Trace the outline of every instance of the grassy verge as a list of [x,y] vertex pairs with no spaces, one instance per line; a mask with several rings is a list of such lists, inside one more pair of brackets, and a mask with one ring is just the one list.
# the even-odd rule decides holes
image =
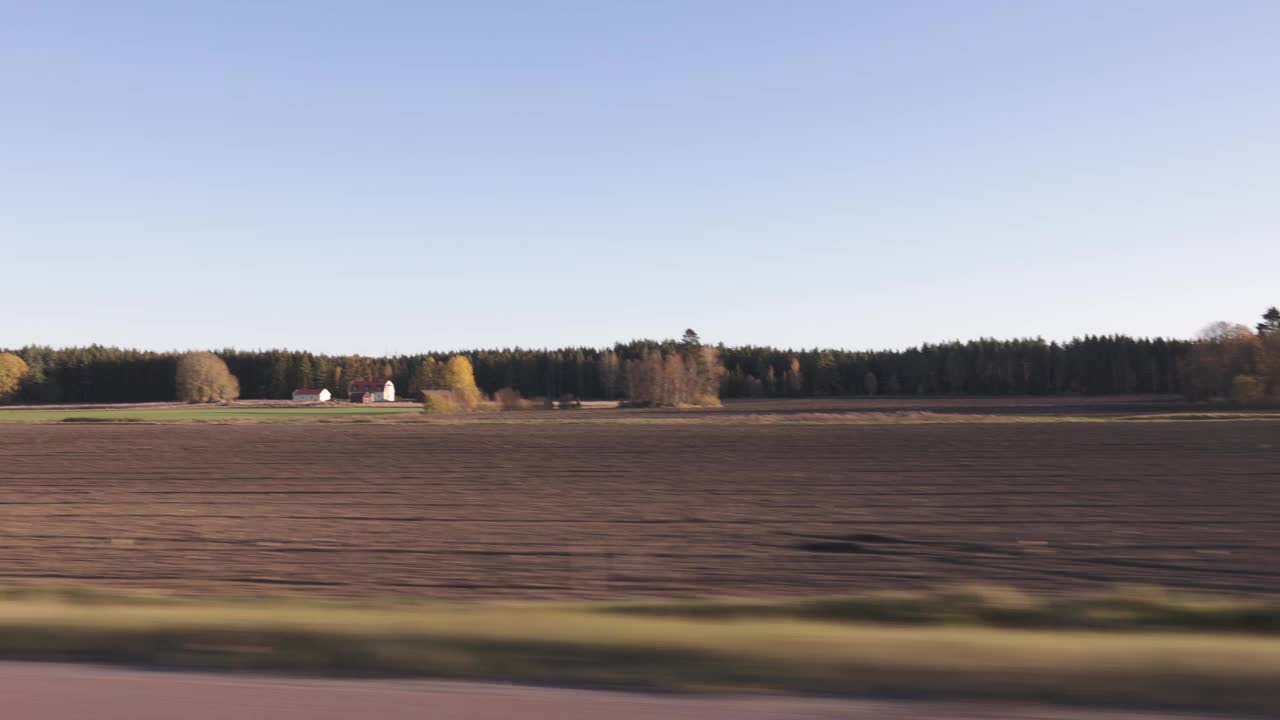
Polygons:
[[[1232,632],[1129,624],[1108,630],[1053,629],[1034,623],[1015,629],[977,624],[982,617],[937,614],[929,623],[885,624],[845,604],[839,612],[814,611],[813,601],[744,601],[637,603],[454,603],[405,600],[351,602],[280,598],[190,598],[134,593],[17,588],[0,593],[0,656],[20,659],[114,662],[171,667],[227,668],[321,673],[497,679],[526,682],[671,690],[740,690],[935,698],[1018,699],[1117,706],[1170,707],[1280,714],[1280,634],[1247,634],[1248,624],[1231,626]],[[1197,601],[1190,615],[1222,615],[1232,603]],[[958,601],[923,595],[938,607],[955,607]],[[998,606],[1010,602],[992,595],[976,604]]]
[[593,610],[624,615],[712,620],[743,619],[792,619],[825,622],[866,623],[898,625],[953,625],[1016,629],[1131,632],[1193,632],[1267,634],[1280,635],[1280,605],[1232,598],[1218,598],[1176,593],[1149,586],[1122,587],[1106,592],[1037,598],[1012,589],[984,586],[950,588],[932,592],[883,592],[852,596],[787,599],[722,598],[702,600],[670,600],[597,603]]

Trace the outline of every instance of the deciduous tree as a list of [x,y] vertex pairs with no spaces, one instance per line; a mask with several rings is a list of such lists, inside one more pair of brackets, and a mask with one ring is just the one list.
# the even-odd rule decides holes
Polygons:
[[460,355],[455,355],[449,358],[444,370],[445,387],[452,392],[459,403],[467,410],[476,408],[479,404],[481,397],[480,391],[475,382],[473,366],[467,357]]
[[29,371],[27,363],[16,354],[6,352],[0,354],[0,402],[7,401],[13,399]]
[[238,399],[240,389],[238,379],[231,374],[225,362],[215,354],[208,352],[190,352],[179,357],[176,368],[176,394],[178,399],[187,402],[220,402]]
[[1233,383],[1237,376],[1253,377],[1258,369],[1258,361],[1261,355],[1261,341],[1247,326],[1224,322],[1215,322],[1203,328],[1184,361],[1183,374],[1185,379],[1184,388],[1187,395],[1193,399],[1227,398],[1234,394]]

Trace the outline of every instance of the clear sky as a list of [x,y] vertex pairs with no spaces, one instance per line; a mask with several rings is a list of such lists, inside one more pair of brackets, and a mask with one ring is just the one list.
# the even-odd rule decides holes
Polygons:
[[1189,336],[1212,319],[1252,322],[1280,293],[1280,1],[772,1],[392,2],[229,0],[217,2],[0,1],[0,346],[111,344],[159,349],[279,347],[370,354],[481,346],[599,345],[696,329],[709,341],[876,349],[976,336],[1068,338],[1086,333]]

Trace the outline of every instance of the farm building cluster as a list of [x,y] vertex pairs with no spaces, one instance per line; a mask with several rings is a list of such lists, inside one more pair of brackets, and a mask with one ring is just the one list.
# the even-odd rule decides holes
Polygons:
[[[396,398],[394,385],[391,381],[353,380],[348,385],[347,396],[349,401],[362,404],[381,402],[394,402]],[[292,400],[299,402],[326,402],[332,400],[332,393],[326,388],[300,388],[293,391]]]

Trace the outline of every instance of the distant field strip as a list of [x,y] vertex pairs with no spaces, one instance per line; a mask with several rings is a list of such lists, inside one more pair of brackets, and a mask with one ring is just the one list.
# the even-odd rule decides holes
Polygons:
[[0,409],[0,422],[25,422],[34,423],[92,421],[196,422],[291,421],[374,418],[421,412],[415,407],[368,407],[356,405],[336,405],[324,407],[289,407],[217,406],[191,405],[153,408],[141,407],[71,409]]
[[783,413],[724,410],[643,410],[592,409],[561,411],[528,411],[424,416],[419,408],[401,405],[386,407],[338,404],[329,406],[280,407],[179,405],[158,407],[136,406],[76,409],[38,408],[0,409],[0,423],[108,423],[112,422],[191,423],[365,422],[409,422],[427,424],[553,424],[702,425],[785,424],[789,425],[976,424],[1019,424],[1279,421],[1280,412],[1195,412],[1112,415],[933,412],[916,410],[888,411],[790,412]]

